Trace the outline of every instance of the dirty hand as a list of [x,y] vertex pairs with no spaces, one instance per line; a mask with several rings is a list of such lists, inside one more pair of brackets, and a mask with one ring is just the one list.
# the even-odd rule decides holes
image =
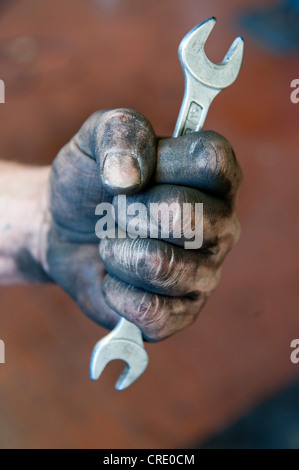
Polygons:
[[[59,153],[52,165],[47,218],[43,228],[41,255],[43,267],[51,279],[62,287],[77,303],[86,314],[101,325],[113,327],[121,315],[140,327],[146,339],[153,341],[163,339],[191,324],[196,318],[207,299],[219,281],[222,264],[226,254],[238,240],[240,228],[235,209],[236,196],[241,178],[241,171],[230,145],[224,138],[214,132],[207,131],[190,134],[177,138],[157,139],[149,122],[140,114],[131,110],[98,111],[88,119],[76,135]],[[187,203],[203,202],[203,243],[200,249],[184,249],[184,239],[138,238],[97,238],[95,228],[98,218],[95,214],[95,207],[102,202],[112,203],[117,194],[127,194],[127,203],[142,202],[147,208],[150,202]]]

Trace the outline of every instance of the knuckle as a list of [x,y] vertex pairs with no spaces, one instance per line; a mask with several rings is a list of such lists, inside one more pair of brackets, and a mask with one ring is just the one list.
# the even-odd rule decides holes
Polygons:
[[202,131],[197,137],[197,143],[195,140],[192,148],[191,145],[193,159],[195,159],[195,166],[197,171],[204,175],[206,181],[212,185],[221,195],[228,195],[235,191],[241,179],[241,169],[236,159],[235,154],[231,145],[223,136],[213,131]]
[[139,277],[141,277],[151,284],[162,289],[170,289],[177,287],[183,283],[185,276],[185,272],[183,263],[176,260],[174,249],[171,245],[159,241],[156,243],[147,242],[147,250],[139,250],[139,257],[136,266]]
[[211,250],[211,247],[207,247],[210,255],[218,261],[217,266],[221,265],[229,251],[235,246],[238,241],[240,237],[241,231],[241,227],[240,222],[236,214],[233,215],[222,228],[218,233],[218,235],[215,239],[216,244],[214,249]]
[[139,304],[136,314],[138,318],[138,321],[147,339],[151,341],[159,341],[163,339],[167,336],[165,332],[166,320],[167,313],[166,310],[166,299],[155,294],[147,294],[146,292]]
[[[198,316],[200,309],[195,306],[199,303],[195,301],[193,305],[188,304],[184,301],[172,301],[172,300],[162,296],[150,294],[144,297],[144,303],[142,308],[144,311],[144,315],[141,320],[139,319],[140,325],[147,340],[155,342],[160,341],[170,336],[192,324]],[[187,304],[189,309],[192,311],[187,311]]]
[[145,261],[149,268],[147,274],[148,280],[156,284],[162,284],[166,281],[169,276],[171,267],[171,261],[165,255],[165,248],[162,248],[160,244],[157,243],[154,248],[154,249],[147,253],[146,256],[147,259]]
[[226,177],[231,153],[231,148],[227,141],[223,138],[217,134],[213,134],[207,142],[206,150],[207,164],[210,170],[216,177],[221,178]]
[[147,239],[127,239],[119,243],[104,238],[100,243],[99,250],[100,256],[108,272],[120,276],[125,281],[130,277],[131,281],[140,287],[148,286],[150,285],[155,287],[159,293],[166,291],[180,290],[184,287],[189,276],[186,270],[186,265],[185,258],[176,256],[174,247],[171,245],[162,241]]

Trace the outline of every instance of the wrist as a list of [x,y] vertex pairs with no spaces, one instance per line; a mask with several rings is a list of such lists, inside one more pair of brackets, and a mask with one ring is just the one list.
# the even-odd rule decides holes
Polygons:
[[46,282],[50,280],[42,267],[40,260],[40,240],[42,227],[47,213],[47,196],[50,167],[34,167],[8,162],[0,162],[0,284],[10,284],[32,282]]

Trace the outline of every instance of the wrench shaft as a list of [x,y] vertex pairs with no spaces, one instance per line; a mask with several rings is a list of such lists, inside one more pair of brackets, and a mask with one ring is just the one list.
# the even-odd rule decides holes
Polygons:
[[185,78],[185,91],[183,100],[173,135],[174,138],[192,132],[201,130],[204,124],[210,104],[215,97],[222,89],[208,87],[197,80],[190,74],[186,73],[183,66]]

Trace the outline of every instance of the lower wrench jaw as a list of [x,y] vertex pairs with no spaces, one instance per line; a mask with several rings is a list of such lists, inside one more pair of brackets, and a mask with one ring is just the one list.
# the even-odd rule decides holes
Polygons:
[[121,391],[125,389],[131,385],[136,379],[132,381],[128,381],[129,369],[129,368],[130,367],[126,366],[120,377],[118,379],[115,385],[115,389],[119,391]]
[[146,353],[143,358],[143,361],[142,370],[139,370],[138,374],[134,374],[132,370],[129,366],[126,366],[121,375],[117,381],[115,385],[115,389],[119,391],[121,391],[127,388],[135,382],[145,371],[147,367],[148,363],[148,357]]

